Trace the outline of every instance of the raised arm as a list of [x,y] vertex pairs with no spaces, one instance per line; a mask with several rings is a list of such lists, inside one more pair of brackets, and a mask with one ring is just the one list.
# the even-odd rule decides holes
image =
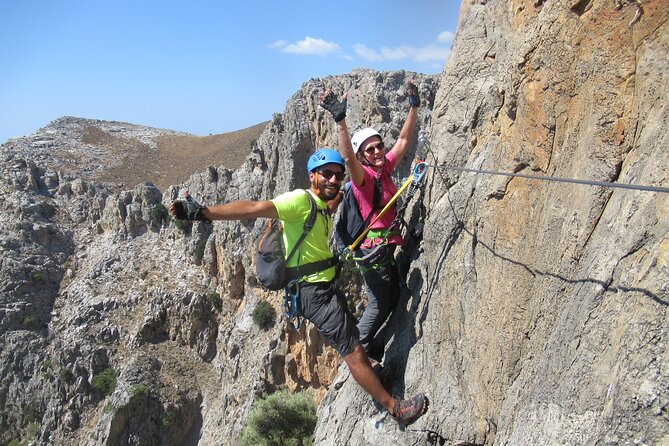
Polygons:
[[407,83],[407,94],[410,106],[409,112],[401,130],[398,138],[391,151],[394,155],[397,161],[396,160],[397,165],[405,155],[410,146],[415,129],[417,120],[417,110],[420,105],[420,99],[417,87],[410,79]]
[[350,134],[347,127],[346,120],[347,92],[342,97],[342,101],[338,100],[331,90],[327,90],[326,92],[322,92],[318,97],[320,105],[332,114],[337,126],[338,150],[345,162],[349,172],[352,181],[359,186],[363,184],[364,178],[364,171],[360,162],[356,156],[352,146]]

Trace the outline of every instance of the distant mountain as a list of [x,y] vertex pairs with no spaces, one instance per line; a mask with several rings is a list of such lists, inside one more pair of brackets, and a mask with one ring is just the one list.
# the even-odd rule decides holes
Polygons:
[[179,184],[195,173],[205,169],[209,166],[223,166],[232,170],[240,167],[251,148],[266,126],[266,122],[233,132],[200,137],[185,133],[127,123],[70,117],[61,117],[29,136],[9,139],[3,146],[12,151],[19,151],[46,166],[88,179],[111,183],[116,189],[131,188],[144,181],[152,181],[161,191],[173,184]]

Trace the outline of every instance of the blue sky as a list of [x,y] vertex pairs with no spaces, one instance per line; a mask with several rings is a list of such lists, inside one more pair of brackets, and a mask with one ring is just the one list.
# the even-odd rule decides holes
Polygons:
[[0,10],[0,144],[10,137],[28,135],[60,116],[67,116],[122,121],[202,135],[238,130],[270,119],[273,113],[282,112],[287,101],[307,79],[347,73],[354,68],[385,70],[402,69],[424,73],[440,73],[449,54],[456,27],[460,0],[315,1],[268,2],[252,1],[181,1],[23,0],[1,2]]

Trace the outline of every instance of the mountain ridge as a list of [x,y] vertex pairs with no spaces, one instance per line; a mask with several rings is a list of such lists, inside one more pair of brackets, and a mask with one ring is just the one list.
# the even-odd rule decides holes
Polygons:
[[165,190],[169,185],[182,183],[193,174],[210,166],[222,165],[233,170],[239,168],[269,121],[264,122],[235,131],[205,136],[197,136],[182,132],[123,122],[65,116],[55,120],[28,136],[12,138],[3,144],[10,148],[15,147],[55,169],[60,169],[67,173],[76,173],[87,179],[109,183],[117,190],[131,188],[144,181],[151,181],[161,190]]

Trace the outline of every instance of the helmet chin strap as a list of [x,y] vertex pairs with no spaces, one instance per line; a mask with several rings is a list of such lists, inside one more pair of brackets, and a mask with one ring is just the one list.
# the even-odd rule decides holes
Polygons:
[[310,189],[320,198],[321,197],[320,190],[318,187],[318,176],[319,176],[318,172],[314,172],[314,181],[312,181],[310,185]]
[[361,163],[362,164],[369,167],[373,167],[371,165],[364,154],[364,152],[359,155],[358,158]]
[[377,169],[382,168],[386,161],[385,154],[383,159],[384,161],[383,165],[379,167],[373,165],[368,161],[366,156],[363,154],[359,157],[361,164],[362,164],[369,167],[373,169]]

